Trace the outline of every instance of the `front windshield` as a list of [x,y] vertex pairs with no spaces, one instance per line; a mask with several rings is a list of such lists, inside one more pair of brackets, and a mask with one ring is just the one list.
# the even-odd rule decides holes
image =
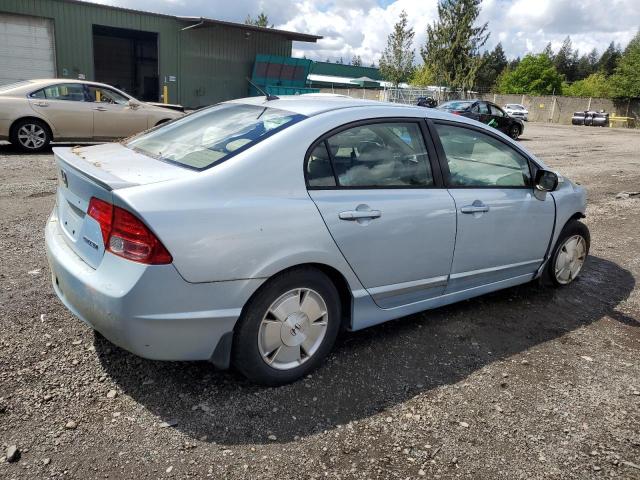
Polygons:
[[451,101],[443,104],[439,107],[440,109],[449,110],[464,110],[469,107],[472,103],[473,102],[465,101]]
[[128,142],[126,146],[153,157],[195,169],[205,169],[230,157],[248,148],[271,135],[305,118],[304,115],[269,107],[233,103],[217,105],[195,113],[139,136]]

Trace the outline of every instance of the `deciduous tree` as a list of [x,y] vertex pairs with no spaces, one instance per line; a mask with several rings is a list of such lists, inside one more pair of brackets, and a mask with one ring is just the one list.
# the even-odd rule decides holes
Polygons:
[[614,74],[611,78],[612,94],[615,97],[619,97],[629,98],[640,97],[640,30],[625,49],[621,56]]
[[540,95],[562,94],[562,77],[557,71],[551,59],[546,54],[526,55],[515,69],[507,72],[501,76],[498,87],[499,93],[529,94]]

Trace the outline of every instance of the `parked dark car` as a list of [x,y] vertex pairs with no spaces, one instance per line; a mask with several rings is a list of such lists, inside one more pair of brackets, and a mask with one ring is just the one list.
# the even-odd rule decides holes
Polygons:
[[509,116],[503,109],[491,102],[479,100],[451,100],[440,105],[436,108],[451,113],[467,117],[481,122],[498,129],[512,138],[516,139],[521,135],[524,130],[524,124],[522,120]]
[[435,108],[437,105],[437,101],[432,97],[418,97],[417,100],[417,106],[425,107],[430,108]]

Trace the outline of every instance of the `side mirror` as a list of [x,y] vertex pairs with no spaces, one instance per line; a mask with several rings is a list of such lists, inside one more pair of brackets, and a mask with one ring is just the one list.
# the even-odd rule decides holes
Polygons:
[[128,106],[132,109],[134,110],[140,107],[140,103],[133,99],[130,99],[128,102]]
[[559,182],[558,175],[554,172],[547,170],[543,170],[541,169],[536,172],[534,184],[536,188],[541,191],[548,192],[554,191],[557,187]]

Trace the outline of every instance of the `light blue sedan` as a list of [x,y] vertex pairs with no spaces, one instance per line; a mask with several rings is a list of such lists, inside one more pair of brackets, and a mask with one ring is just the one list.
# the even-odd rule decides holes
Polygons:
[[46,244],[55,292],[70,311],[114,343],[142,357],[164,360],[209,360],[221,369],[233,365],[253,381],[274,386],[292,381],[318,367],[329,352],[341,328],[355,330],[540,278],[553,285],[568,285],[578,276],[589,252],[589,230],[578,220],[585,215],[585,190],[556,174],[509,137],[472,120],[431,109],[320,95],[303,95],[294,97],[240,99],[204,109],[122,143],[70,149],[54,148],[59,179],[56,205],[46,227]]

